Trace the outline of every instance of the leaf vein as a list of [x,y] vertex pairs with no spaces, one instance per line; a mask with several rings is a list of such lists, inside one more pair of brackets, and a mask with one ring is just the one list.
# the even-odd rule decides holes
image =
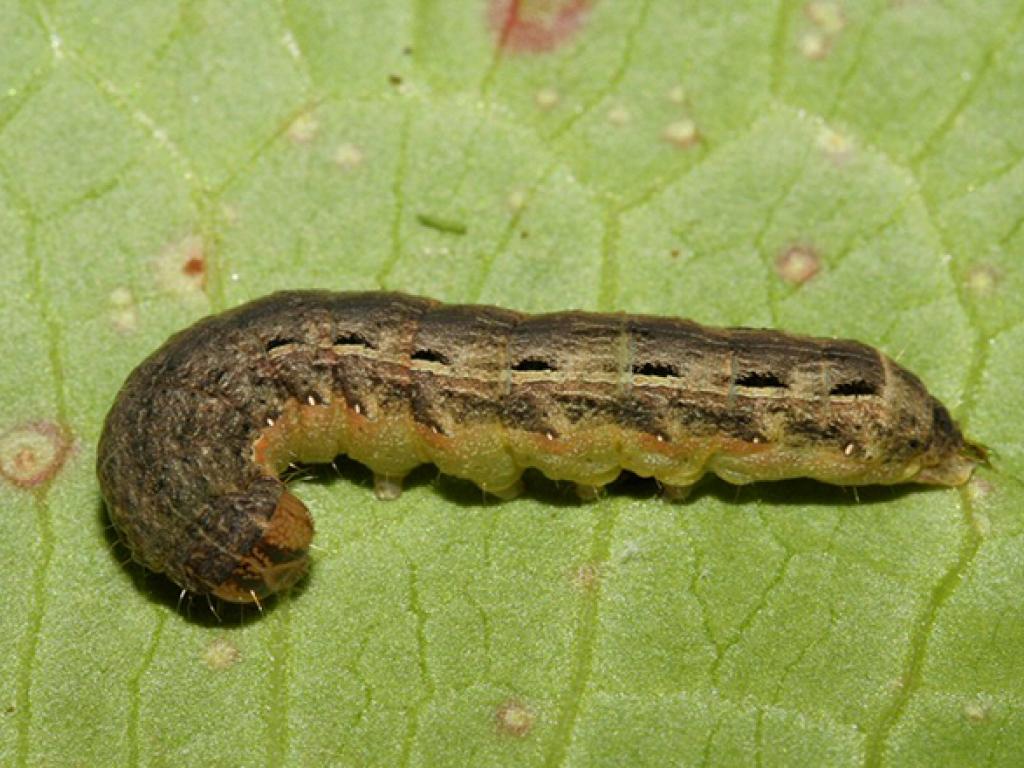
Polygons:
[[868,736],[865,757],[865,768],[876,768],[883,764],[890,734],[904,714],[911,699],[924,683],[923,670],[931,638],[938,623],[938,614],[956,591],[973,563],[982,542],[973,518],[973,507],[968,490],[961,488],[959,492],[963,517],[964,534],[961,541],[959,555],[934,586],[927,601],[911,632],[910,646],[901,679],[901,684],[880,718],[877,726]]
[[[587,693],[592,678],[594,653],[600,624],[600,603],[603,593],[600,577],[591,593],[583,595],[575,637],[569,681],[559,706],[559,712],[544,762],[547,768],[566,765],[583,699]],[[618,518],[618,511],[609,505],[598,511],[598,519],[595,525],[590,550],[590,564],[598,569],[609,560],[614,528]]]

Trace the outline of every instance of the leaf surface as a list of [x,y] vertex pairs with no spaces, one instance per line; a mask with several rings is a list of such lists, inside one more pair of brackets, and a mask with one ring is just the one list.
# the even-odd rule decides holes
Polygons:
[[[0,546],[0,621],[9,651],[0,655],[2,765],[509,765],[1012,766],[1024,751],[1024,418],[1020,406],[1024,340],[1024,2],[985,2],[599,2],[586,0],[199,2],[56,0],[0,6],[0,251],[6,343],[0,374],[0,497],[6,520]],[[171,333],[201,316],[280,288],[394,289],[534,311],[574,308],[671,314],[715,324],[764,326],[860,339],[883,348],[921,376],[993,458],[964,489],[838,489],[803,481],[737,488],[709,479],[687,504],[666,504],[649,482],[621,482],[595,504],[576,503],[571,489],[531,476],[527,496],[502,504],[424,467],[398,502],[376,501],[366,471],[351,462],[294,482],[318,522],[314,571],[303,588],[260,615],[212,617],[204,602],[178,599],[165,581],[121,564],[94,479],[95,448],[105,413],[127,372]]]

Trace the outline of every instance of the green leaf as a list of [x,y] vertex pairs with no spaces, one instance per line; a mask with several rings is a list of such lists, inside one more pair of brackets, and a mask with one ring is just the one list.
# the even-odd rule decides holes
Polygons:
[[[1019,406],[1024,369],[1024,1],[733,2],[576,0],[220,2],[9,1],[0,5],[0,226],[4,341],[0,377],[1,626],[7,652],[0,654],[0,763],[7,765],[537,765],[1017,765],[1024,750],[1024,417]],[[802,481],[737,488],[709,479],[688,504],[666,504],[651,483],[625,482],[591,505],[535,475],[524,498],[501,504],[425,467],[398,502],[376,501],[367,472],[353,463],[294,482],[318,522],[316,562],[306,586],[265,613],[213,617],[203,601],[178,602],[167,582],[120,562],[94,480],[95,446],[105,413],[127,372],[171,333],[201,316],[283,287],[386,288],[533,310],[579,308],[658,313],[864,339],[914,369],[994,457],[964,489],[844,490]]]

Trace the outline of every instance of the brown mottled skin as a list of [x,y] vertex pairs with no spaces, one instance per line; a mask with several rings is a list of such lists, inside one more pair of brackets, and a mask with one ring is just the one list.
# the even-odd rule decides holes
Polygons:
[[369,466],[393,492],[410,469],[427,461],[499,495],[512,490],[526,466],[586,486],[603,486],[625,468],[673,487],[688,487],[708,471],[734,483],[803,476],[844,485],[915,482],[955,485],[965,483],[983,454],[965,441],[948,413],[915,376],[876,350],[858,342],[808,338],[767,330],[705,328],[688,320],[571,312],[532,316],[486,306],[451,306],[403,294],[296,291],[275,294],[201,321],[174,336],[130,374],[107,418],[99,446],[98,475],[114,524],[137,560],[188,590],[246,603],[291,586],[305,571],[313,524],[303,504],[286,490],[277,474],[291,462],[327,461],[342,452]]

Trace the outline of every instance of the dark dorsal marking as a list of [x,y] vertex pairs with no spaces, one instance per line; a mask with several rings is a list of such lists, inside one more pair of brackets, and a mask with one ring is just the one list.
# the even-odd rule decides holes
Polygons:
[[839,383],[833,386],[830,391],[830,396],[869,396],[878,394],[876,387],[872,384],[862,379],[856,379]]
[[737,376],[735,381],[735,385],[749,388],[762,389],[785,389],[786,385],[778,376],[769,371],[750,371]]
[[514,371],[524,372],[533,371],[553,371],[557,370],[554,366],[546,361],[535,358],[524,358],[512,364],[511,369]]
[[337,346],[356,346],[368,349],[377,349],[376,345],[363,335],[354,331],[341,331],[335,338],[333,343]]
[[450,359],[439,351],[424,348],[415,350],[411,355],[411,359],[415,360],[438,363],[444,365],[450,365]]
[[679,377],[679,371],[677,367],[668,363],[654,362],[646,362],[641,364],[634,363],[632,367],[632,373],[635,375],[641,375],[666,378],[671,377]]
[[282,337],[269,339],[265,344],[265,349],[268,354],[271,354],[280,349],[282,353],[290,346],[302,346],[302,341],[296,338]]

